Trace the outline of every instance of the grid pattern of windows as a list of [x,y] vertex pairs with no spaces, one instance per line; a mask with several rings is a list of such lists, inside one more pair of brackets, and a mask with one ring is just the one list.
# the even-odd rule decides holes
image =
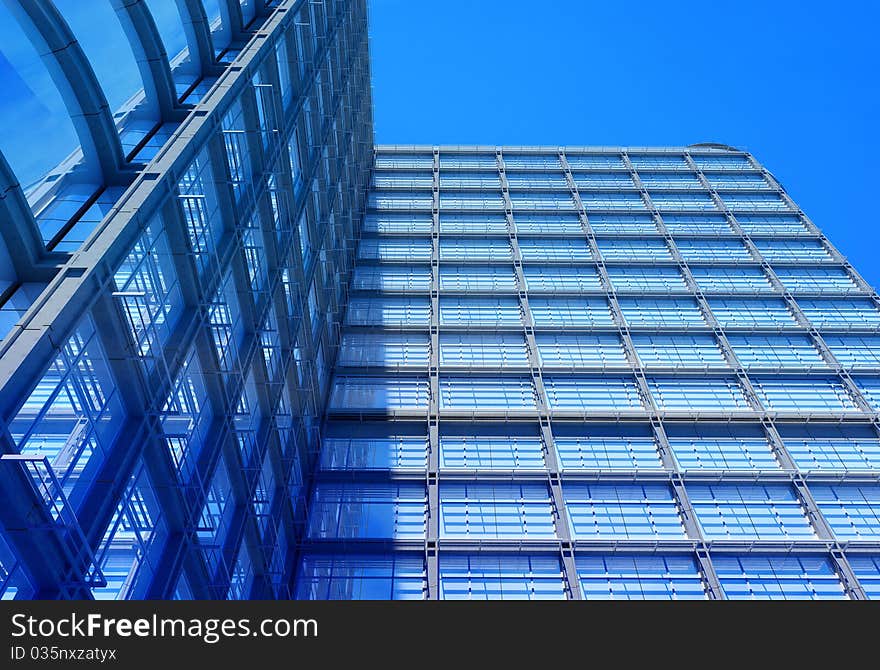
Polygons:
[[[837,574],[841,556],[826,554],[830,539],[870,552],[880,530],[874,478],[880,470],[880,438],[865,403],[880,409],[880,305],[772,181],[743,154],[713,150],[619,152],[379,150],[371,188],[382,196],[368,205],[341,334],[313,495],[352,501],[345,519],[314,520],[321,503],[311,502],[309,544],[349,534],[351,569],[338,558],[304,567],[298,583],[319,597],[421,597],[451,599],[656,599],[853,597]],[[393,540],[391,555],[359,552],[358,541]],[[880,583],[874,563],[859,563],[866,584]],[[573,558],[551,546],[560,541],[574,544]],[[425,541],[439,544],[435,559],[425,559]],[[323,555],[307,546],[302,565]],[[694,542],[711,543],[710,555],[694,550]],[[338,531],[361,518],[365,530]]]
[[[0,533],[0,597],[189,598],[880,598],[880,299],[752,156],[730,148],[373,147],[365,2],[275,2],[205,3],[217,53],[202,54],[187,17],[200,3],[178,2],[186,33],[172,50],[173,78],[187,117],[159,124],[122,112],[120,138],[92,138],[101,155],[119,139],[135,168],[155,155],[150,174],[129,184],[70,185],[78,175],[103,173],[88,155],[83,170],[58,169],[28,188],[48,250],[74,254],[90,233],[88,252],[31,268],[31,253],[4,260],[1,413],[9,453],[0,470],[4,526]],[[239,7],[252,39],[245,45],[226,14]]]

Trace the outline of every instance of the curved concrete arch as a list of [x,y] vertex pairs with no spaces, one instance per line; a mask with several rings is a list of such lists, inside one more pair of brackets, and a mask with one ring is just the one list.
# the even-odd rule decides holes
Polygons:
[[152,97],[156,101],[161,121],[167,121],[180,119],[179,112],[181,108],[177,101],[177,97],[168,57],[155,22],[144,0],[111,0],[111,4],[116,11],[124,31],[130,42],[145,86],[151,88],[147,92],[147,97]]
[[216,62],[210,28],[204,6],[200,0],[176,0],[177,6],[183,21],[184,29],[187,41],[193,60],[198,63],[201,76],[207,76],[212,74],[219,73],[219,67]]
[[109,105],[90,63],[66,22],[53,4],[47,0],[21,0],[6,3],[41,56],[52,79],[59,91],[73,123],[82,147],[86,168],[98,174],[92,174],[105,184],[121,184],[129,181],[124,153]]
[[220,0],[219,4],[222,18],[224,24],[228,29],[232,43],[243,31],[243,20],[241,8],[239,0]]
[[[0,258],[5,261],[7,256],[16,280],[24,282],[40,280],[44,278],[36,266],[47,256],[42,236],[17,178],[0,150],[0,243],[6,249],[0,249]],[[10,279],[4,271],[0,270],[0,278]]]

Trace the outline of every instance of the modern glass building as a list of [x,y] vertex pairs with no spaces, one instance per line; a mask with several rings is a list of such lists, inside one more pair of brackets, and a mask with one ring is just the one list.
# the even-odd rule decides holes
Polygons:
[[134,66],[107,72],[77,5],[60,0],[11,1],[0,12],[0,76],[26,105],[49,112],[18,119],[44,138],[36,152],[18,137],[0,134],[0,268],[4,273],[0,359],[0,587],[3,598],[472,598],[593,599],[880,598],[880,299],[753,156],[729,147],[373,147],[365,2],[190,0],[108,2],[103,11]]
[[762,167],[747,153],[713,145],[684,148],[400,147],[378,147],[323,432],[296,582],[298,598],[861,598],[880,595],[880,437],[880,350],[878,297]]
[[0,592],[4,598],[288,598],[305,511],[306,486],[317,450],[320,422],[368,184],[373,148],[365,3],[305,0],[94,0],[12,0],[0,6],[0,53],[3,57],[0,144],[0,270],[3,282],[0,310]]

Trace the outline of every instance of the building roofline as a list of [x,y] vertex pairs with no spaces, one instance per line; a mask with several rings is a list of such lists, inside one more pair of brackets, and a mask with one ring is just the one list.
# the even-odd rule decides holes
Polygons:
[[661,154],[697,150],[703,152],[716,152],[746,154],[747,152],[728,145],[717,143],[698,143],[686,146],[628,146],[606,145],[489,145],[457,144],[443,145],[411,144],[375,144],[375,150],[386,152],[430,152],[435,150],[471,153],[480,153],[500,151],[514,151],[518,153],[542,153],[563,151],[567,152],[618,153],[622,151],[654,153]]

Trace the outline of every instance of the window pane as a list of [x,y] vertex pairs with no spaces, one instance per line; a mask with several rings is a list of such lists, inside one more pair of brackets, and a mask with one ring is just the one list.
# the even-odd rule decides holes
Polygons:
[[409,554],[387,555],[305,555],[297,573],[296,600],[399,600],[424,599],[427,590],[423,557]]
[[574,539],[650,539],[681,538],[685,536],[677,505],[668,486],[664,484],[607,484],[566,482],[563,486],[563,493],[571,524]]
[[792,292],[815,293],[845,294],[859,291],[858,287],[850,276],[842,268],[793,268],[778,267],[773,268],[781,282]]
[[430,341],[428,335],[383,333],[345,333],[342,338],[338,355],[337,364],[341,366],[363,367],[380,367],[391,368],[412,367],[427,368],[429,359],[429,349]]
[[645,424],[625,423],[614,424],[588,423],[565,423],[557,422],[553,424],[554,440],[562,469],[566,471],[589,470],[610,470],[622,471],[663,469],[651,427]]
[[513,298],[484,298],[480,299],[464,298],[442,297],[440,301],[440,321],[441,325],[486,326],[509,326],[513,327],[521,325],[519,301]]
[[572,170],[582,170],[625,169],[624,163],[618,154],[577,154],[571,153],[566,155],[566,159],[569,166]]
[[710,368],[729,367],[723,355],[720,346],[712,335],[669,335],[633,334],[632,340],[642,366],[650,368]]
[[713,555],[712,561],[727,599],[846,599],[841,581],[826,556],[796,556],[792,555],[770,556],[751,555],[747,556]]
[[374,427],[367,424],[352,424],[332,422],[328,426],[328,434],[322,439],[320,453],[320,466],[322,470],[377,470],[424,469],[427,462],[427,435],[393,434],[397,431],[404,432],[399,423],[382,423]]
[[784,379],[752,377],[752,383],[757,395],[765,407],[771,411],[808,412],[856,412],[860,411],[842,383],[835,378],[815,377],[788,377]]
[[797,323],[783,300],[749,300],[714,298],[709,300],[710,307],[714,316],[723,328],[775,328],[796,326]]
[[554,410],[601,411],[641,410],[643,406],[641,398],[633,381],[627,378],[604,377],[600,378],[580,377],[548,377],[543,380],[550,408]]
[[527,355],[525,339],[522,335],[509,333],[493,335],[463,334],[441,335],[439,340],[440,352],[440,365],[447,366],[478,368],[494,368],[528,367],[529,363]]
[[621,342],[617,335],[607,334],[589,334],[567,335],[548,333],[538,333],[535,338],[541,363],[545,368],[551,368],[620,367],[629,366]]
[[534,214],[516,213],[515,220],[517,233],[521,236],[536,235],[563,235],[580,236],[584,234],[584,229],[578,216],[574,214]]
[[793,488],[785,484],[687,484],[687,492],[704,535],[709,539],[746,539],[813,538],[815,534]]
[[880,368],[880,337],[873,336],[845,335],[837,335],[825,334],[822,338],[837,360],[846,368],[857,369],[869,368],[873,369]]
[[670,214],[664,213],[662,218],[667,230],[674,235],[694,235],[729,236],[734,233],[724,216],[708,214]]
[[848,329],[862,328],[876,330],[880,325],[880,313],[874,303],[868,300],[829,300],[800,298],[796,301],[806,317],[817,327],[841,328]]
[[461,409],[470,411],[515,410],[535,410],[535,394],[531,379],[515,378],[506,377],[502,380],[471,378],[440,378],[440,408],[445,409]]
[[816,424],[791,424],[779,423],[778,428],[788,451],[798,468],[805,471],[849,471],[880,470],[880,438],[871,425]]
[[620,292],[641,293],[654,292],[658,293],[681,292],[687,292],[687,286],[678,268],[670,267],[635,266],[627,264],[626,266],[611,266],[607,267],[608,276],[615,289]]
[[808,229],[798,217],[790,215],[737,215],[737,221],[742,229],[750,235],[803,235],[809,233]]
[[[41,186],[44,178],[54,171],[67,172],[82,161],[80,142],[61,95],[36,49],[17,20],[3,2],[0,6],[0,43],[2,47],[2,79],[4,91],[0,99],[0,114],[5,121],[0,126],[0,149],[16,176],[29,202],[34,209],[40,199]],[[88,196],[97,191],[99,184],[95,183]],[[89,181],[99,181],[95,174]],[[71,163],[62,169],[62,162]]]
[[507,239],[472,239],[443,237],[440,244],[440,258],[445,261],[452,260],[458,261],[479,260],[501,261],[510,260],[512,256],[510,244]]
[[496,266],[455,266],[443,265],[440,269],[440,289],[444,292],[461,292],[484,291],[513,292],[517,291],[516,278],[512,267]]
[[430,289],[431,276],[429,267],[387,266],[370,266],[360,265],[355,270],[351,286],[353,290],[412,293],[427,293]]
[[597,243],[604,260],[672,260],[672,257],[663,239],[599,239]]
[[675,242],[678,249],[683,258],[688,262],[712,261],[733,262],[749,262],[753,260],[749,252],[740,240],[695,239],[677,238]]
[[658,409],[673,411],[748,411],[752,410],[738,381],[733,378],[695,378],[679,377],[669,378],[662,377],[648,379],[648,384]]
[[426,410],[428,406],[429,390],[427,381],[419,379],[410,379],[398,377],[393,379],[362,377],[340,377],[335,380],[329,402],[330,410]]
[[539,298],[529,299],[530,308],[536,327],[575,327],[612,326],[613,322],[609,305],[605,299],[581,299]]
[[584,598],[588,600],[598,599],[623,600],[655,600],[704,599],[708,597],[695,559],[688,555],[665,556],[659,555],[614,555],[610,556],[578,556],[576,560],[577,572]]
[[680,193],[661,191],[656,189],[652,189],[650,195],[653,205],[660,210],[686,210],[717,211],[715,203],[708,192],[696,193]]
[[383,325],[402,326],[428,326],[430,321],[430,303],[427,299],[409,298],[351,298],[349,304],[346,319],[347,324],[352,325],[379,326]]
[[477,555],[441,554],[439,561],[440,591],[442,600],[530,600],[565,599],[566,593],[562,569],[558,558],[554,556],[505,555],[497,556],[482,553]]
[[705,322],[696,302],[691,299],[622,298],[619,302],[623,316],[631,327],[674,327],[705,326]]
[[646,172],[639,177],[645,187],[653,190],[656,189],[689,189],[704,190],[704,188],[695,174],[688,172]]
[[642,235],[659,235],[659,230],[650,215],[591,214],[589,218],[590,226],[596,234],[619,234]]
[[876,600],[880,599],[880,557],[876,556],[854,555],[849,555],[847,558],[861,586],[870,600]]
[[763,368],[780,369],[784,368],[807,369],[827,369],[827,365],[822,358],[818,350],[810,338],[805,335],[748,335],[730,334],[728,339],[740,363],[747,368]]
[[880,487],[875,484],[853,485],[833,485],[811,484],[810,490],[822,514],[839,540],[866,540],[875,541],[880,539]]
[[440,483],[440,538],[502,539],[507,538],[556,538],[553,506],[547,486],[543,484],[483,483]]
[[309,519],[308,534],[310,538],[332,539],[339,538],[387,539],[419,539],[424,537],[426,516],[426,494],[423,485],[414,483],[398,484],[336,484],[323,482],[316,484],[309,508]]
[[544,239],[522,238],[518,242],[523,260],[539,262],[544,261],[592,261],[592,253],[585,239]]
[[443,212],[440,217],[440,230],[442,234],[497,235],[506,235],[508,231],[507,219],[503,213],[487,213],[457,214]]
[[554,293],[571,293],[598,292],[602,290],[598,274],[593,267],[574,267],[558,266],[544,267],[528,265],[522,268],[527,290],[533,293],[541,292]]
[[680,468],[686,471],[716,470],[721,471],[760,471],[764,470],[777,471],[780,466],[773,454],[769,441],[762,427],[757,425],[727,424],[676,424],[666,425],[667,436],[675,458]]
[[691,266],[690,269],[693,276],[702,291],[706,293],[766,293],[775,291],[768,278],[760,268],[744,267],[720,267],[716,266],[708,267]]
[[731,210],[736,212],[753,210],[764,211],[791,211],[788,205],[781,197],[776,194],[759,194],[749,195],[726,192],[722,194],[722,198],[726,206]]
[[[542,439],[537,435],[480,435],[440,434],[440,453],[441,469],[499,469],[503,470],[524,469],[543,469],[545,465]],[[474,428],[484,429],[482,425]]]
[[421,234],[430,234],[432,229],[432,219],[429,214],[381,212],[383,213],[369,213],[364,216],[363,231],[369,233],[398,233]]

